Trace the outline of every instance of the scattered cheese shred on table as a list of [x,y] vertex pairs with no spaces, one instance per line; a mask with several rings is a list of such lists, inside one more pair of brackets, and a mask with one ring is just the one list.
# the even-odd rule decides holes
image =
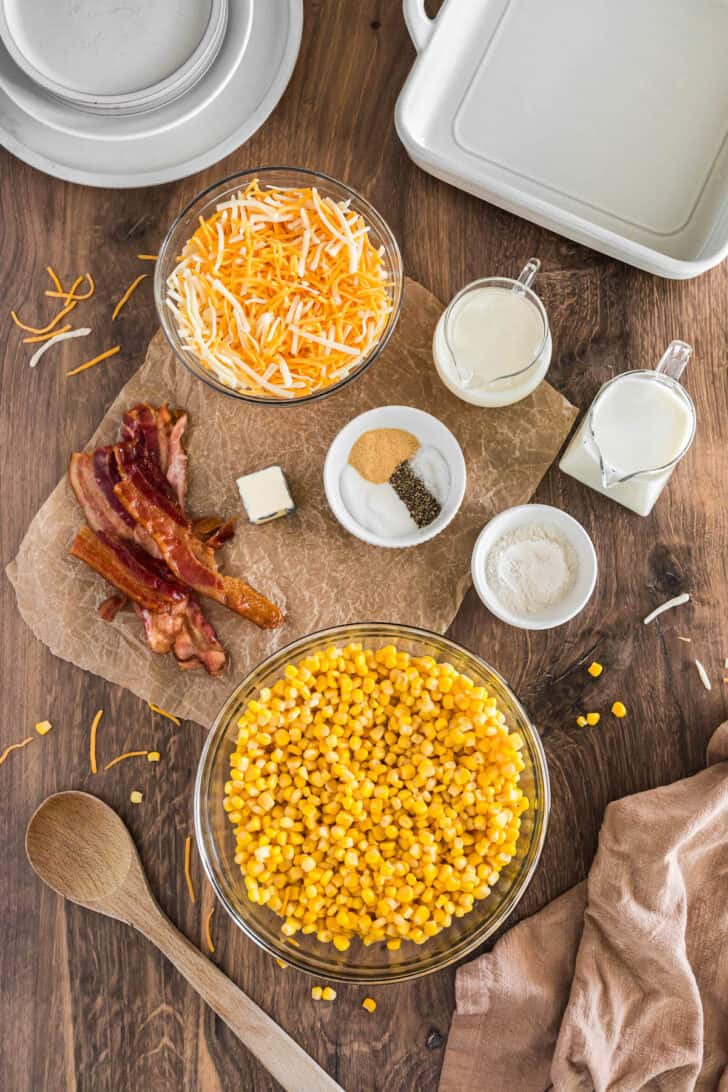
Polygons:
[[47,720],[43,720],[36,723],[35,730],[39,735],[43,736],[49,732],[53,728],[51,722]]
[[134,757],[148,756],[148,752],[145,750],[135,750],[123,753],[117,756],[104,766],[105,772],[124,760]]
[[691,638],[689,637],[678,635],[676,638],[682,642],[689,643],[691,642]]
[[316,188],[264,188],[256,178],[244,189],[218,204],[215,214],[204,220],[185,245],[180,260],[168,278],[166,303],[174,318],[183,344],[220,382],[231,389],[288,399],[302,397],[337,383],[358,367],[376,344],[392,310],[392,295],[381,247],[377,250],[369,240],[369,228],[361,215],[344,202],[319,194]]
[[11,744],[0,754],[0,765],[2,765],[6,760],[11,752],[23,748],[32,741],[33,737],[30,736],[19,742]]
[[690,599],[690,595],[686,592],[672,598],[656,608],[642,620],[645,625],[651,622],[664,612],[673,608],[687,603]]
[[52,267],[50,265],[45,268],[54,284],[57,291],[62,292],[63,290],[61,282],[58,276]]
[[[39,361],[46,351],[58,342],[79,337],[86,336],[92,332],[90,328],[83,328],[73,329],[69,326],[62,329],[53,335],[40,346],[30,358],[29,365],[32,368],[36,367]],[[23,339],[27,341],[36,339]]]
[[64,291],[61,286],[56,291],[50,290],[46,290],[45,295],[51,298],[58,298],[65,299],[68,303],[71,299],[76,302],[81,302],[89,299],[95,293],[95,285],[92,276],[88,273],[83,276],[88,280],[89,288],[85,293],[77,294],[76,289],[82,281],[84,277],[79,277],[69,291]]
[[712,685],[710,679],[704,666],[699,659],[695,659],[695,664],[701,681],[706,690],[710,691],[712,689]]
[[159,255],[143,254],[137,254],[136,256],[138,260],[149,261],[156,261]]
[[91,773],[97,774],[96,744],[98,727],[103,714],[103,710],[98,710],[95,715],[92,722],[90,732],[89,752]]
[[30,336],[23,338],[23,344],[31,344],[43,342],[48,342],[53,343],[63,334],[72,329],[70,322],[59,329],[58,331],[52,331],[46,334]]
[[65,374],[69,377],[76,375],[88,369],[106,359],[118,353],[121,347],[117,345],[109,349]]
[[112,321],[116,319],[124,306],[141,282],[149,276],[149,274],[141,274],[131,283],[117,303],[112,314]]
[[215,909],[214,904],[206,916],[204,928],[205,935],[205,939],[208,950],[211,954],[215,952],[215,946],[212,939],[211,932],[211,920]]
[[178,726],[180,726],[181,722],[179,718],[152,703],[148,702],[148,707],[155,713],[173,722]]
[[192,838],[188,835],[185,840],[185,851],[184,866],[185,878],[190,899],[194,904],[196,901],[196,895],[191,873],[191,860]]

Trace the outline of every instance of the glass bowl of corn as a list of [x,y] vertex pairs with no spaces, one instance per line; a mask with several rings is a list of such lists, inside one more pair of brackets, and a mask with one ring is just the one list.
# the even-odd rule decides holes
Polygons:
[[517,906],[538,864],[549,818],[550,792],[545,755],[535,727],[504,679],[488,663],[443,636],[403,625],[368,623],[334,627],[302,638],[273,654],[238,684],[214,722],[201,756],[194,793],[195,836],[205,871],[227,913],[248,936],[272,956],[303,971],[334,980],[363,983],[399,981],[425,975],[463,958],[495,932]]
[[159,320],[169,345],[185,368],[221,393],[255,404],[300,405],[339,391],[365,371],[380,356],[398,321],[404,289],[403,263],[396,238],[381,215],[364,197],[335,178],[303,168],[263,167],[230,176],[200,192],[172,223],[162,244],[155,267],[154,296]]

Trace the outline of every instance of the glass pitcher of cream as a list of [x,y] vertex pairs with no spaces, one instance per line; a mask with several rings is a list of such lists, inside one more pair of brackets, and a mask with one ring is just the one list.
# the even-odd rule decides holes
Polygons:
[[649,514],[677,464],[691,445],[696,429],[696,411],[691,397],[679,381],[692,355],[692,348],[683,341],[672,341],[655,369],[626,371],[610,380],[602,386],[558,465],[563,471],[641,515]]
[[433,356],[439,376],[451,392],[469,403],[486,407],[509,405],[531,394],[543,379],[551,362],[552,344],[547,315],[543,304],[531,287],[540,267],[540,260],[533,258],[526,265],[517,279],[502,277],[482,278],[467,285],[454,297],[439,320],[433,339]]

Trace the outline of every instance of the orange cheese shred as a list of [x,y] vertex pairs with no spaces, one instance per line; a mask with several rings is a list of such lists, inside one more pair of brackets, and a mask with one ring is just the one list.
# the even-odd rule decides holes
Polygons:
[[89,748],[90,768],[93,774],[97,774],[96,743],[98,727],[103,714],[103,710],[98,710],[95,715],[91,724]]
[[[71,289],[67,292],[60,288],[56,290],[45,290],[45,296],[52,298],[61,298],[67,301],[82,302],[92,297],[95,291],[95,284],[90,274],[87,273],[77,279]],[[78,293],[74,290],[82,283],[84,277],[87,279],[89,287],[85,293]]]
[[137,254],[136,256],[138,260],[147,261],[157,261],[159,255],[145,254]]
[[184,870],[186,883],[190,899],[192,903],[196,903],[196,895],[191,873],[191,860],[192,838],[188,835],[185,840],[185,845]]
[[215,908],[214,904],[206,916],[204,926],[205,940],[208,950],[212,955],[215,951],[215,946],[212,939],[211,930],[211,921]]
[[180,726],[181,722],[179,718],[152,703],[148,702],[148,706],[152,711],[173,722],[178,726]]
[[24,747],[32,741],[33,737],[31,736],[19,742],[11,744],[0,754],[0,765],[2,765],[6,760],[11,752]]
[[119,755],[113,759],[104,766],[105,771],[110,769],[122,761],[132,757],[145,756],[149,753],[145,750],[135,750],[126,752]]
[[74,376],[94,366],[104,360],[119,353],[122,346],[116,345],[88,361],[66,373],[67,377]]
[[22,339],[25,344],[44,342],[53,338],[61,333],[65,333],[71,330],[72,328],[71,324],[66,324],[57,330],[53,330],[45,334],[26,337]]
[[140,274],[129,286],[117,303],[112,314],[112,321],[116,319],[124,306],[141,282],[149,276],[149,274]]
[[55,288],[58,292],[63,292],[62,284],[58,276],[52,267],[50,265],[45,268],[54,284]]

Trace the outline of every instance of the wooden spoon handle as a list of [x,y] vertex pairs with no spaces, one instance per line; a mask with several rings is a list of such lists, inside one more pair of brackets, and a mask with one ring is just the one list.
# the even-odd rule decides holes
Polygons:
[[287,1092],[345,1092],[285,1031],[179,932],[160,910],[157,914],[145,915],[144,922],[135,925],[170,961],[204,1000],[230,1028]]

